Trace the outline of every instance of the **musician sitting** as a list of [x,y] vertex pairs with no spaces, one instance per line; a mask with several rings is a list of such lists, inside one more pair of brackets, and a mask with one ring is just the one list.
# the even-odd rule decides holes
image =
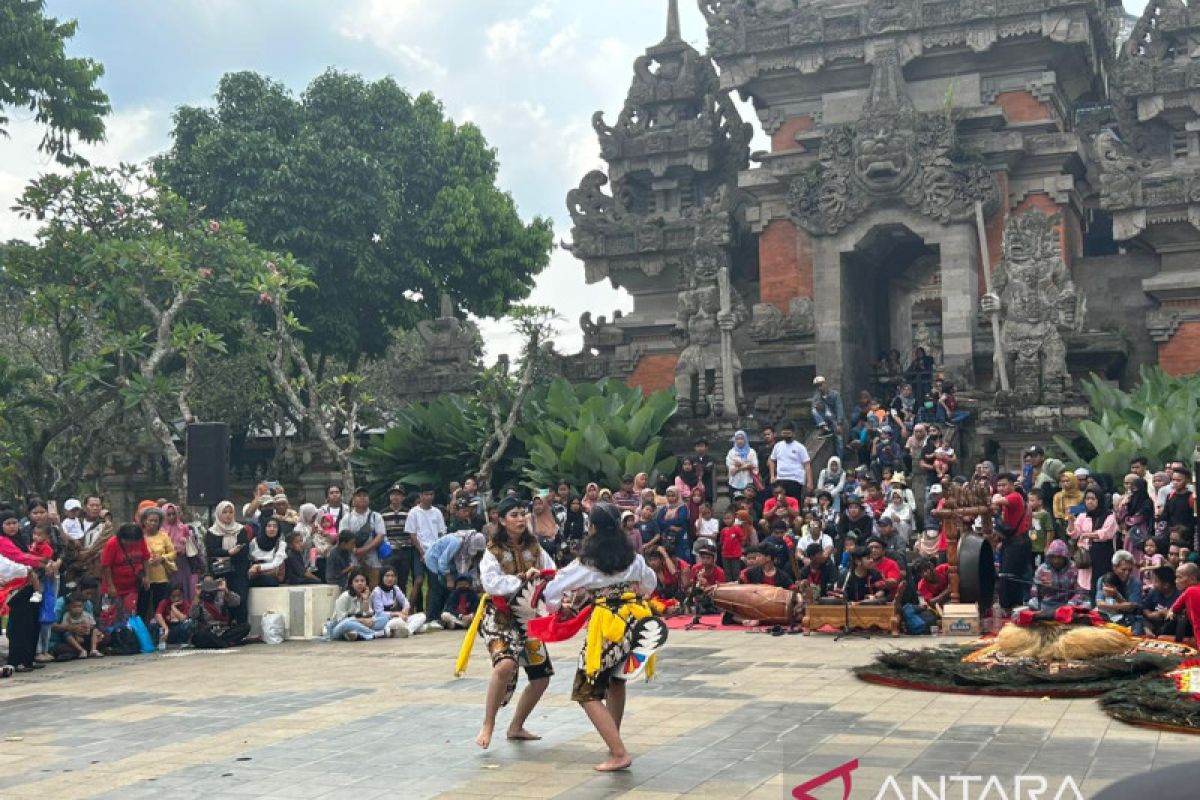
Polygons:
[[805,552],[806,566],[801,570],[800,577],[801,594],[807,599],[813,599],[830,595],[837,585],[838,572],[829,555],[821,543],[814,542],[809,544]]
[[898,563],[886,555],[886,549],[882,540],[877,537],[871,537],[867,542],[867,547],[873,562],[873,569],[881,575],[880,586],[884,591],[886,599],[894,599],[901,581],[903,580],[903,571]]
[[843,586],[839,589],[835,589],[834,594],[841,596],[851,603],[883,603],[886,596],[884,585],[885,581],[875,567],[875,562],[868,548],[858,548],[851,553],[851,565],[847,575],[843,579]]
[[950,599],[951,591],[949,580],[949,564],[936,564],[929,560],[922,558],[916,560],[912,566],[912,573],[918,580],[917,591],[924,604],[928,606],[937,608],[939,612],[944,604]]
[[795,579],[789,571],[777,564],[769,547],[766,551],[762,545],[748,549],[746,556],[747,568],[742,571],[738,578],[738,583],[749,584],[761,584],[789,588],[795,583]]
[[718,613],[708,592],[711,588],[727,581],[724,570],[716,564],[716,549],[708,545],[703,545],[698,549],[699,563],[691,567],[691,598],[696,607],[695,611],[699,614]]

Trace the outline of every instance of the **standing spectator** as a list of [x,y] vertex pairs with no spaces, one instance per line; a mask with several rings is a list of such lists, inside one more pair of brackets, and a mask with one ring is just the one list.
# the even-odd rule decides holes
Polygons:
[[[575,558],[579,551],[581,543],[587,534],[588,525],[582,499],[578,497],[572,497],[568,504],[566,519],[563,526],[561,555],[564,560],[563,563],[567,563]],[[630,511],[623,511],[622,520],[628,515],[633,520],[636,516]]]
[[1041,488],[1035,487],[1028,496],[1027,502],[1030,512],[1030,529],[1029,533],[1032,555],[1032,565],[1035,569],[1042,561],[1045,549],[1049,542],[1056,538],[1055,527],[1052,517],[1046,509],[1045,494]]
[[689,538],[689,521],[688,510],[685,504],[681,502],[680,491],[677,487],[671,486],[666,489],[666,505],[658,510],[656,520],[659,533],[662,537],[662,545],[671,557],[687,560],[691,558],[691,548]]
[[0,554],[3,558],[3,576],[9,579],[3,584],[3,590],[7,595],[8,611],[7,630],[8,650],[7,665],[19,672],[41,669],[43,665],[36,662],[35,657],[40,628],[38,623],[41,606],[40,584],[35,571],[43,566],[43,560],[30,554],[20,538],[20,524],[13,510],[0,511]]
[[198,557],[199,551],[195,544],[191,528],[182,521],[179,506],[169,503],[163,507],[164,520],[163,528],[169,537],[175,552],[175,569],[170,578],[171,585],[177,587],[183,592],[184,598],[190,603],[194,595],[195,582],[193,566],[193,559]]
[[1118,514],[1118,521],[1122,526],[1124,532],[1123,539],[1123,548],[1131,552],[1138,567],[1142,564],[1145,543],[1151,540],[1152,526],[1154,519],[1154,504],[1149,494],[1147,481],[1131,472],[1127,493],[1122,499]]
[[[731,447],[726,456],[726,463],[728,478],[729,493],[731,498],[736,495],[754,482],[759,472],[759,462],[757,453],[751,448],[745,431],[739,430],[734,433]],[[715,495],[710,496],[715,500]]]
[[413,589],[410,597],[415,611],[421,611],[425,608],[422,599],[421,590],[424,579],[424,569],[423,562],[425,551],[447,532],[445,517],[440,510],[433,507],[434,489],[432,485],[426,484],[421,487],[417,506],[410,510],[405,525],[405,532],[411,535],[416,551],[417,560],[413,568]]
[[934,359],[926,353],[924,348],[919,346],[914,349],[912,361],[907,371],[907,377],[913,388],[915,395],[922,398],[926,397],[933,387],[933,375],[935,367]]
[[709,444],[706,438],[698,438],[694,444],[694,459],[704,487],[706,497],[712,499],[716,497],[715,490],[715,476],[716,464],[714,460],[708,453]]
[[813,380],[814,392],[811,402],[811,412],[814,423],[831,437],[836,456],[840,459],[844,457],[844,443],[846,427],[846,416],[841,397],[837,391],[828,387],[826,379],[822,376],[818,376]]
[[[1071,470],[1063,469],[1058,477],[1059,484],[1059,491],[1055,496],[1052,504],[1053,516],[1062,526],[1064,531],[1069,524],[1073,514],[1078,512],[1078,506],[1083,503],[1083,493],[1080,489],[1078,480]],[[1072,513],[1071,509],[1077,509]]]
[[692,492],[698,487],[703,486],[702,475],[693,456],[684,456],[681,460],[674,484],[685,500],[690,499]]
[[151,507],[141,511],[140,520],[145,544],[151,554],[146,564],[146,575],[149,586],[149,594],[142,602],[139,612],[143,619],[150,620],[157,606],[170,595],[170,578],[176,568],[176,553],[169,534],[162,529],[163,513],[159,507]]
[[[302,543],[301,548],[305,571],[312,570],[318,575],[323,574],[323,566],[324,554],[328,552],[330,542],[321,529],[319,508],[311,503],[305,503],[300,506],[298,513],[298,521],[293,530],[293,534],[299,534]],[[288,537],[290,551],[291,537]]]
[[134,523],[124,523],[105,545],[100,562],[102,570],[102,591],[112,597],[122,605],[125,615],[137,613],[140,595],[148,594],[149,582],[146,572],[146,566],[151,557],[141,527]]
[[788,496],[792,497],[799,501],[803,499],[804,490],[812,491],[814,476],[810,469],[811,459],[805,446],[795,440],[794,427],[791,423],[785,423],[782,427],[782,441],[775,443],[769,460],[772,483],[782,483]]
[[409,511],[404,507],[406,494],[401,484],[395,484],[388,491],[388,507],[380,515],[384,524],[386,541],[393,551],[387,562],[396,568],[397,584],[403,592],[406,588],[412,569],[412,559],[413,547],[411,535],[404,531]]
[[[644,545],[640,531],[637,526],[637,517],[632,511],[621,511],[621,528],[635,553],[641,554]],[[578,548],[576,548],[576,556],[578,553]]]
[[234,610],[243,605],[243,598],[229,589],[225,579],[206,577],[199,584],[198,598],[192,605],[189,615],[194,627],[192,642],[195,647],[205,649],[224,649],[241,643],[250,632],[250,626],[243,622],[237,622]]
[[[636,510],[640,503],[640,496],[639,492],[645,489],[639,490],[636,485],[637,479],[648,480],[644,472],[636,476],[624,475],[621,480],[621,487],[612,497],[612,502],[623,510]],[[600,489],[596,486],[594,499],[590,502],[594,503],[599,501]],[[592,494],[592,488],[596,484],[588,484],[588,494]],[[587,498],[585,497],[584,507],[587,511]]]
[[[1169,489],[1159,518],[1168,530],[1176,526],[1184,526],[1189,532],[1189,539],[1195,540],[1196,521],[1192,494],[1188,487],[1192,477],[1190,471],[1178,465],[1171,470]],[[1200,542],[1190,541],[1186,545],[1194,551],[1200,549]]]
[[[600,486],[594,482],[589,482],[586,486],[584,494],[580,501],[582,510],[585,514],[590,513],[591,508],[599,501]],[[625,475],[622,479],[622,485],[620,490],[617,494],[622,494],[622,498],[625,502],[625,506],[618,504],[619,507],[623,508],[632,502],[637,502],[637,497],[632,490],[633,482],[632,476]],[[616,502],[616,495],[614,495],[614,502]],[[628,484],[625,482],[628,477]]]
[[341,523],[343,518],[350,513],[350,508],[342,502],[342,488],[336,485],[329,485],[326,490],[326,503],[319,508],[322,515],[327,514],[331,515],[333,518],[335,530],[341,530]]
[[80,523],[82,533],[80,543],[82,547],[89,548],[96,544],[104,525],[104,520],[102,516],[102,501],[100,497],[94,495],[90,495],[85,498],[83,509],[83,517]]
[[339,526],[339,532],[348,531],[355,535],[355,557],[367,576],[371,587],[378,585],[381,567],[381,560],[378,553],[378,548],[386,538],[386,532],[382,516],[369,508],[370,499],[368,490],[364,487],[357,487],[352,496],[350,513],[343,516]]
[[635,526],[638,532],[641,543],[640,552],[647,552],[652,548],[659,546],[662,540],[661,534],[656,519],[657,507],[652,499],[643,503],[638,512],[638,516]]
[[1001,540],[1001,576],[999,586],[1000,604],[1006,613],[1023,604],[1026,596],[1025,585],[1032,576],[1032,547],[1029,537],[1030,520],[1024,499],[1016,489],[1017,479],[1012,473],[1004,473],[998,477],[998,493],[993,500],[993,509],[996,513],[995,530]]
[[479,520],[485,520],[487,513],[487,499],[480,490],[475,476],[468,476],[464,479],[462,491],[469,500],[472,510],[472,516]]
[[760,434],[763,440],[763,444],[760,448],[756,450],[760,467],[760,477],[762,474],[762,468],[769,465],[770,458],[777,440],[774,427],[770,425],[766,425],[761,428]]
[[1104,492],[1090,489],[1083,494],[1084,513],[1070,516],[1068,535],[1076,541],[1078,548],[1089,552],[1090,567],[1079,569],[1079,584],[1089,598],[1095,595],[1097,579],[1111,570],[1112,557],[1115,549],[1114,542],[1117,531],[1117,525],[1114,515],[1108,510]]
[[[205,537],[205,548],[209,561],[208,569],[210,575],[223,577],[232,593],[240,598],[248,596],[250,559],[249,546],[249,527],[236,521],[234,505],[229,501],[222,501],[215,508],[215,520]],[[235,622],[245,623],[248,610],[245,605],[234,605],[233,610]]]

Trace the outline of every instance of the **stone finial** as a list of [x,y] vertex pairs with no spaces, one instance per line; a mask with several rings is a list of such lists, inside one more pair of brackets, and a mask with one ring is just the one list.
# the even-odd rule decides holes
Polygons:
[[678,0],[669,0],[666,36],[663,43],[681,41],[681,30],[679,13]]

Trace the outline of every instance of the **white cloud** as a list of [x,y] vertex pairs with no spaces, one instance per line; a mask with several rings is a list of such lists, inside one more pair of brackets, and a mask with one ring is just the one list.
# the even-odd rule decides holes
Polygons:
[[485,33],[485,54],[489,61],[496,62],[503,62],[520,56],[525,51],[525,23],[520,19],[508,19],[499,21],[488,28]]
[[391,56],[404,66],[438,77],[446,77],[448,70],[414,42],[420,39],[420,29],[426,26],[439,15],[442,4],[432,4],[418,0],[356,0],[345,8],[337,23],[338,33],[345,38],[368,42]]
[[574,51],[579,35],[577,25],[572,24],[555,33],[538,54],[538,62],[544,65],[549,65],[571,55]]

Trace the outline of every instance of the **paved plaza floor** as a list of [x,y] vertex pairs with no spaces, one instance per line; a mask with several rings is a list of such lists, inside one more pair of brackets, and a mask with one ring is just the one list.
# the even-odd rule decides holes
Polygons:
[[[1085,798],[1118,777],[1196,757],[1200,743],[1195,737],[1141,730],[1108,719],[1092,700],[995,699],[902,691],[860,683],[847,671],[882,648],[929,646],[931,639],[833,642],[832,637],[772,636],[739,632],[674,632],[654,682],[631,685],[624,735],[637,760],[628,772],[600,776],[590,768],[604,757],[604,748],[569,695],[578,643],[560,644],[551,649],[559,672],[527,727],[545,736],[539,743],[508,743],[500,734],[485,754],[474,745],[488,670],[487,654],[478,646],[466,677],[455,680],[451,670],[462,634],[435,633],[411,639],[363,643],[296,642],[216,653],[189,651],[53,665],[35,675],[0,681],[0,799],[25,800],[56,798],[337,798],[341,800],[460,798],[791,798],[793,789],[853,760],[851,798],[910,797],[914,775],[936,789],[940,776],[994,776],[1012,798],[1015,776],[1043,776],[1052,798],[1068,775]],[[842,798],[841,780],[811,790],[814,798]],[[948,796],[962,797],[962,778],[952,779]],[[971,798],[984,784],[966,783]]]

